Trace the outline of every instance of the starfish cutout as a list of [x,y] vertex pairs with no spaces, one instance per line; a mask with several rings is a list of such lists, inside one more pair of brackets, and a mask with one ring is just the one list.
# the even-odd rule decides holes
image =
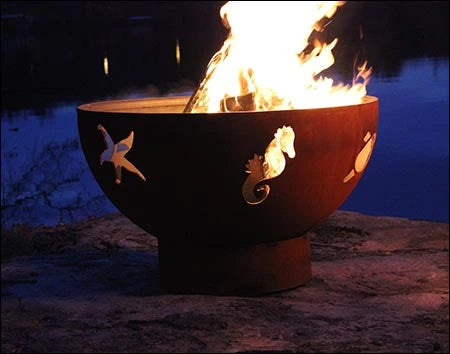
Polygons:
[[102,132],[106,146],[106,150],[103,151],[100,157],[100,166],[106,161],[110,162],[114,164],[116,180],[115,181],[116,185],[121,183],[121,175],[122,167],[131,172],[137,174],[143,181],[147,181],[146,180],[145,176],[129,161],[125,158],[125,154],[131,149],[133,142],[134,134],[133,130],[128,137],[115,144],[110,136],[104,127],[100,123],[97,127],[98,130]]

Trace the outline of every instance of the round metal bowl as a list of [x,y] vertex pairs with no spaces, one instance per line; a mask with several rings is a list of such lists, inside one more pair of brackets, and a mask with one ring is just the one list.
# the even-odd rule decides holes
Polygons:
[[[178,259],[178,269],[173,269],[174,274],[182,273],[183,263],[193,259],[181,259],[186,250],[191,250],[196,258],[200,257],[194,250],[203,249],[211,255],[230,249],[239,249],[291,240],[303,235],[330,215],[344,202],[358,182],[367,164],[375,142],[378,122],[378,99],[367,95],[361,104],[328,108],[259,112],[235,112],[208,114],[182,113],[189,97],[178,97],[97,102],[78,107],[78,122],[80,139],[85,156],[95,178],[107,196],[121,212],[133,222],[158,238],[160,247],[160,260],[163,264],[162,249],[179,249],[169,258],[172,263]],[[274,134],[284,127],[291,127],[295,135],[294,146],[295,158],[283,153],[286,168],[279,176],[248,186],[248,164],[264,157],[265,150],[274,138]],[[269,286],[262,290],[275,290],[295,285],[295,280],[292,284]],[[111,160],[110,153],[113,149],[116,155]]]

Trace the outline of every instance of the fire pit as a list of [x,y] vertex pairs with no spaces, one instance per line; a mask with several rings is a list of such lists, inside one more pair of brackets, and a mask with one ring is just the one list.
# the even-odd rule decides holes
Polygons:
[[[358,182],[370,157],[377,131],[378,99],[366,96],[361,104],[341,107],[285,111],[181,114],[189,98],[183,97],[102,102],[83,105],[78,108],[79,133],[84,153],[93,174],[106,195],[126,217],[158,238],[162,285],[174,291],[234,294],[256,294],[298,286],[311,278],[308,231],[336,210],[346,199]],[[248,161],[254,159],[254,154],[263,155],[278,129],[290,126],[295,133],[294,148],[296,157],[290,158],[285,152],[285,169],[279,176],[254,184],[253,199],[249,200],[243,189],[250,174],[246,173]],[[111,150],[112,159],[103,152]],[[270,187],[269,195],[261,185]]]
[[[291,288],[311,280],[310,237],[307,232],[337,209],[356,186],[369,161],[376,140],[378,111],[378,98],[367,96],[365,88],[370,72],[365,63],[359,67],[352,86],[334,85],[331,80],[317,75],[335,62],[331,52],[337,41],[322,45],[317,40],[308,48],[308,37],[313,28],[319,31],[323,29],[323,18],[330,18],[343,2],[267,3],[229,2],[222,7],[221,16],[230,33],[221,50],[213,56],[203,81],[191,98],[180,97],[100,102],[78,106],[79,133],[85,156],[96,179],[109,199],[132,221],[158,238],[161,281],[163,286],[174,292],[253,295]],[[304,36],[299,44],[279,39],[294,38]]]

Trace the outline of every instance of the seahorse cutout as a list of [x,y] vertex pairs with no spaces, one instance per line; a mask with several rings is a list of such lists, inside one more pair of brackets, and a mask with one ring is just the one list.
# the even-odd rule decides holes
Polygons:
[[295,158],[295,153],[294,144],[295,134],[293,130],[290,126],[278,128],[274,136],[275,138],[270,142],[265,151],[264,157],[255,153],[253,159],[248,160],[246,167],[249,174],[242,187],[242,193],[244,198],[248,204],[254,205],[262,203],[268,196],[270,192],[270,187],[266,184],[261,183],[278,176],[285,170],[286,161],[283,152],[288,154],[289,158]]
[[103,126],[100,123],[97,127],[98,130],[102,132],[106,146],[106,150],[104,150],[100,156],[100,166],[106,161],[113,163],[115,170],[115,183],[120,185],[121,181],[122,167],[131,172],[137,174],[143,181],[147,181],[146,180],[145,176],[129,161],[125,158],[125,154],[131,149],[133,142],[134,138],[134,134],[133,130],[128,137],[115,144],[109,134]]
[[345,183],[352,179],[357,173],[363,172],[367,165],[371,156],[374,146],[376,139],[376,133],[372,134],[368,131],[363,139],[366,144],[357,156],[354,163],[354,168],[343,178],[343,183]]

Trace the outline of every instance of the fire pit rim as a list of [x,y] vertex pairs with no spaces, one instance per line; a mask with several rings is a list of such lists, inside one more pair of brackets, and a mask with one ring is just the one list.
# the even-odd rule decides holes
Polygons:
[[[96,101],[79,105],[77,111],[95,112],[99,113],[134,114],[141,115],[154,114],[172,116],[179,116],[206,117],[212,118],[227,115],[245,115],[258,113],[258,115],[277,112],[291,112],[312,111],[319,112],[322,110],[327,110],[337,108],[341,108],[365,105],[378,101],[376,96],[367,95],[363,97],[361,102],[353,104],[328,106],[327,107],[307,108],[283,110],[255,111],[218,112],[216,113],[196,113],[170,112],[152,112],[151,109],[166,107],[180,106],[182,110],[189,99],[189,96],[176,96],[158,97],[136,98],[116,100]],[[114,107],[126,105],[126,108],[114,109]],[[139,106],[140,103],[146,103],[151,105]],[[114,106],[111,108],[104,109],[109,106]],[[138,111],[133,111],[137,109],[141,109]],[[161,101],[161,105],[157,104]]]

